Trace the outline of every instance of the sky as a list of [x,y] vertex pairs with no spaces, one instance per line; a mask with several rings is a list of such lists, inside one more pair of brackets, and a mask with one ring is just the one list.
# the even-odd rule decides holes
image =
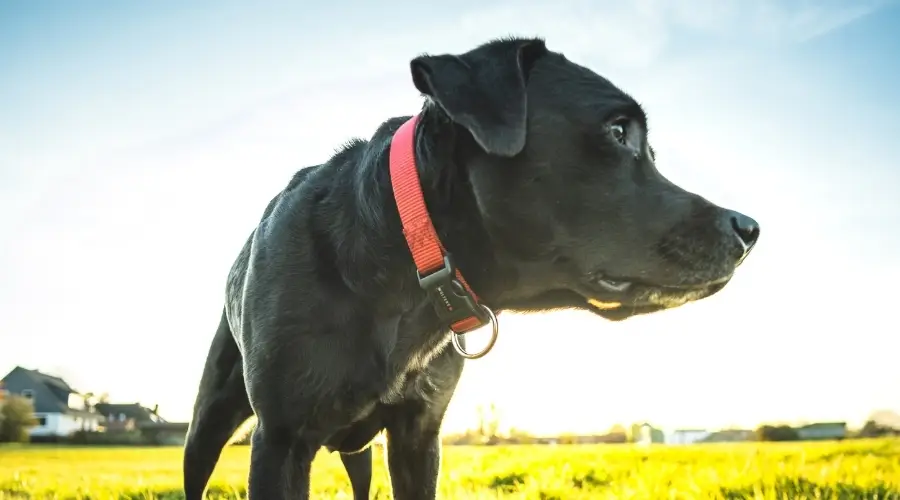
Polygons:
[[[873,409],[900,409],[900,377],[894,295],[900,275],[900,202],[890,201],[900,185],[900,86],[895,82],[900,70],[900,1],[684,0],[509,2],[467,0],[431,6],[407,0],[377,6],[343,0],[311,3],[215,1],[99,2],[77,4],[59,1],[0,3],[0,376],[17,365],[61,375],[80,391],[108,392],[114,401],[156,404],[168,420],[188,420],[207,350],[221,312],[226,272],[268,201],[298,168],[322,162],[348,137],[368,137],[385,117],[416,113],[422,103],[408,72],[408,60],[422,53],[461,53],[488,39],[509,34],[543,36],[549,46],[610,79],[645,105],[659,169],[673,181],[717,203],[753,216],[762,225],[759,244],[727,288],[712,298],[658,314],[612,324],[583,311],[501,316],[500,340],[489,356],[468,363],[444,424],[448,433],[474,425],[477,405],[496,403],[502,425],[539,433],[603,431],[616,423],[647,421],[663,427],[756,426],[759,422],[843,420],[858,426]],[[471,344],[486,341],[487,332],[475,332]]]

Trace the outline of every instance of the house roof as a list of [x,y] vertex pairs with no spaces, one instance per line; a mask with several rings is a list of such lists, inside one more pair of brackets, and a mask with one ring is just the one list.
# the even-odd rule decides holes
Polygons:
[[41,383],[52,389],[55,389],[66,394],[78,392],[69,385],[66,381],[59,377],[42,372],[36,369],[32,370],[17,365],[7,376],[17,372],[24,375],[29,378],[34,382]]
[[36,395],[35,411],[39,413],[71,413],[75,410],[68,407],[68,398],[71,393],[78,393],[69,384],[59,377],[41,372],[37,370],[31,370],[17,365],[13,370],[6,375],[2,380],[18,380],[20,384],[24,379],[30,388],[37,391]]
[[154,419],[162,420],[153,410],[145,407],[138,403],[117,404],[109,403],[99,403],[94,405],[94,409],[105,416],[124,414],[126,418],[133,419],[139,422],[156,420]]
[[825,428],[840,427],[844,427],[847,425],[846,422],[816,422],[818,423],[813,423],[805,425],[799,427],[799,429],[805,429],[803,430],[810,429]]
[[62,378],[35,370],[26,370],[34,377],[50,387],[55,388],[68,393],[79,393],[74,389],[64,380]]

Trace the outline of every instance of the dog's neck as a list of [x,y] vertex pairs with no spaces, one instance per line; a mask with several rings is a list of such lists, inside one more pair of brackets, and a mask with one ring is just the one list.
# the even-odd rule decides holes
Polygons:
[[415,152],[420,181],[428,211],[439,238],[466,279],[478,295],[490,303],[498,267],[491,243],[490,235],[487,231],[472,188],[466,164],[469,157],[477,152],[478,147],[468,132],[453,122],[433,103],[427,102],[420,114],[420,125],[415,137]]
[[[432,103],[426,103],[421,112],[415,136],[415,156],[421,187],[428,211],[439,238],[457,266],[480,299],[490,306],[498,282],[495,278],[496,264],[489,237],[482,220],[465,166],[465,159],[475,145],[471,138]],[[364,228],[359,242],[334,241],[338,267],[344,271],[345,282],[353,289],[364,291],[365,295],[398,293],[397,303],[419,302],[424,295],[417,282],[416,268],[404,237],[391,187],[389,164],[389,151],[392,134],[407,118],[391,119],[379,129],[359,156],[361,163],[352,180],[356,194],[352,200]]]

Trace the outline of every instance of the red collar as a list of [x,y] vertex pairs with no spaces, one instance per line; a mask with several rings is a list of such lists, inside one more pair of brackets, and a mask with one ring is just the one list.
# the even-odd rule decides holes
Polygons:
[[391,182],[405,237],[415,263],[420,286],[426,290],[442,323],[449,325],[453,333],[462,334],[480,327],[488,323],[493,323],[496,329],[496,321],[489,309],[482,305],[448,255],[439,238],[428,213],[422,192],[415,159],[414,131],[419,118],[417,114],[401,125],[392,138],[389,158]]

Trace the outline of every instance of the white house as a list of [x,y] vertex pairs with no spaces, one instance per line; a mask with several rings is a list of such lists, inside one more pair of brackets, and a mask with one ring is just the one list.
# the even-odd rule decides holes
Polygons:
[[17,366],[0,381],[0,390],[6,395],[18,395],[32,400],[38,425],[30,430],[30,436],[38,438],[66,437],[79,430],[97,430],[104,416],[86,410],[84,396],[73,389],[62,379],[36,370],[30,370]]
[[693,444],[701,441],[711,435],[710,431],[698,429],[678,429],[666,434],[666,438],[665,440],[666,444]]

